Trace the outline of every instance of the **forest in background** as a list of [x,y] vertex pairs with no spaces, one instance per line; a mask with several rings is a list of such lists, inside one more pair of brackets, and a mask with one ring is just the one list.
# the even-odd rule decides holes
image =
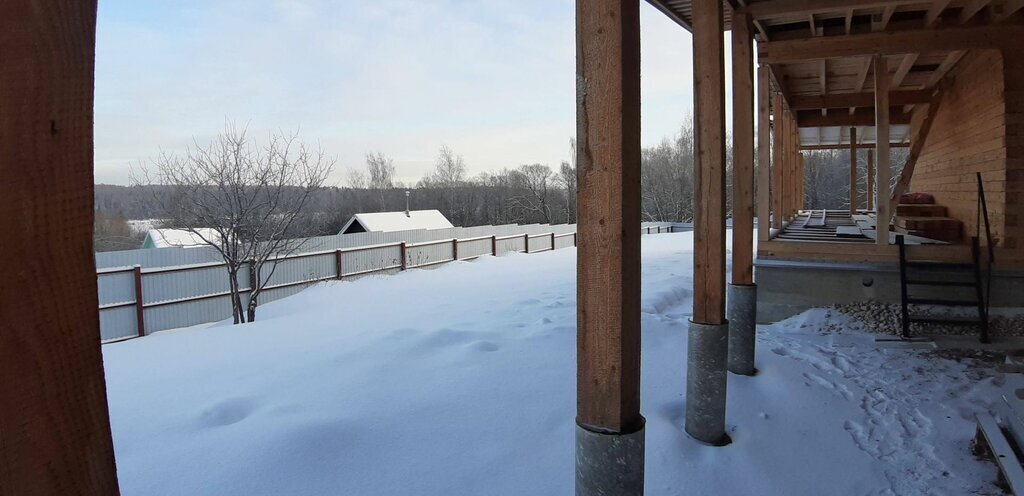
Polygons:
[[[406,190],[411,210],[438,209],[456,226],[492,225],[516,223],[572,223],[576,221],[576,168],[574,157],[553,166],[545,164],[526,164],[469,176],[464,158],[448,147],[441,147],[433,172],[413,184],[404,184],[394,179],[397,171],[392,160],[380,152],[368,153],[365,168],[351,168],[343,172],[342,184],[320,188],[311,195],[301,215],[287,233],[291,238],[337,234],[353,214],[367,212],[398,211],[406,209]],[[644,221],[689,222],[693,220],[693,128],[688,119],[678,134],[642,151],[642,213]],[[141,245],[146,232],[132,228],[129,221],[159,219],[165,216],[155,198],[171,192],[162,186],[138,184],[129,186],[99,184],[95,186],[95,250],[102,251],[135,249]],[[849,150],[817,150],[805,152],[805,208],[846,209],[849,205]],[[859,156],[858,186],[862,207],[866,197],[866,155],[862,151]],[[906,157],[907,148],[893,148],[893,178],[897,177]],[[727,210],[732,211],[731,180],[732,171],[731,154],[727,154]],[[567,156],[575,157],[575,143],[570,139]]]

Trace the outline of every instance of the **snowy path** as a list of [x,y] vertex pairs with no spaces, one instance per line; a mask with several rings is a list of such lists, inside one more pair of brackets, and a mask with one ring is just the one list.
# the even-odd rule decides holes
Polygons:
[[[575,359],[575,251],[486,258],[388,277],[319,285],[291,298],[268,304],[255,324],[174,331],[103,347],[121,490],[126,495],[393,495],[564,495],[572,493]],[[838,319],[819,309],[759,330],[758,377],[730,377],[728,421],[734,443],[723,450],[700,446],[682,433],[687,321],[691,305],[692,235],[674,234],[643,237],[643,412],[647,419],[647,494],[874,495],[995,493],[995,466],[976,461],[969,453],[973,413],[987,408],[1000,379],[980,376],[965,364],[906,349],[877,349],[869,336],[853,333],[819,335],[823,321]]]

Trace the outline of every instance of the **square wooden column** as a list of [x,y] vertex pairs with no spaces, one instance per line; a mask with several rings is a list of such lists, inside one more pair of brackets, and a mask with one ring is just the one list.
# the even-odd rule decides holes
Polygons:
[[732,22],[733,118],[733,200],[732,283],[748,285],[753,283],[754,153],[754,101],[752,40],[749,16],[742,13],[735,13]]
[[758,179],[757,198],[758,238],[761,242],[770,240],[771,180],[771,131],[770,104],[771,100],[770,89],[770,69],[765,65],[760,65],[758,69],[758,125],[757,129],[758,147]]
[[775,229],[781,229],[784,215],[783,201],[785,188],[783,171],[785,166],[785,139],[787,124],[783,102],[782,93],[777,91],[773,97],[772,112],[773,116],[772,131],[773,135],[772,152],[773,156],[771,170],[772,174],[771,195],[772,216],[771,227]]
[[97,288],[93,248],[93,128],[96,1],[6,0],[0,3],[0,133],[0,235],[0,467],[0,493],[7,495],[117,495],[118,491],[100,346]]
[[851,127],[850,130],[850,186],[849,191],[850,205],[849,209],[851,215],[856,214],[858,202],[857,181],[858,176],[857,171],[857,127]]
[[640,45],[638,0],[577,0],[577,86],[578,236],[577,292],[578,302],[577,359],[578,424],[601,431],[627,432],[643,425],[640,409]]
[[867,152],[866,179],[866,192],[867,210],[870,211],[874,209],[874,150],[870,149]]
[[877,195],[875,201],[877,210],[876,227],[877,243],[881,245],[889,245],[889,226],[891,218],[889,203],[891,170],[890,165],[890,160],[889,85],[889,78],[885,56],[874,55],[873,59],[875,91],[876,145],[877,155]]

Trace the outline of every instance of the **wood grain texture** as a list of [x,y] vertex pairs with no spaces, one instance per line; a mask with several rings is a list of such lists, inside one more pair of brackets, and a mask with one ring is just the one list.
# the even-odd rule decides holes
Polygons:
[[770,105],[771,98],[770,89],[770,69],[762,64],[758,69],[758,162],[757,212],[758,216],[758,241],[766,241],[770,238],[771,182],[771,138]]
[[867,210],[874,210],[874,149],[868,149],[867,152],[866,179],[866,196]]
[[13,496],[56,495],[118,495],[100,347],[97,290],[92,245],[93,211],[93,114],[96,0],[6,0],[0,3],[0,188],[0,233],[0,244],[0,401],[0,494]]
[[857,164],[858,159],[857,152],[858,148],[857,141],[857,127],[850,128],[850,146],[849,150],[850,160],[850,168],[849,177],[850,175],[849,198],[850,203],[849,210],[851,215],[855,214],[858,206],[858,202],[857,179],[858,181]]
[[784,137],[786,133],[786,120],[782,92],[776,92],[773,97],[772,111],[773,115],[772,129],[773,133],[772,154],[772,175],[771,194],[772,216],[771,228],[781,229],[783,218],[783,193],[784,189],[783,178],[784,161],[785,154]]
[[579,184],[577,295],[577,423],[610,432],[631,432],[643,422],[640,413],[640,35],[638,0],[577,0],[577,121]]
[[723,8],[721,0],[693,0],[693,38],[695,90],[696,146],[694,211],[694,309],[692,318],[694,322],[715,325],[725,323],[725,160],[725,114]]
[[753,78],[754,74],[752,46],[753,40],[748,16],[737,13],[732,19],[733,121],[733,227],[732,250],[732,284],[753,284],[754,152],[754,91]]
[[[877,160],[877,195],[876,200],[877,210],[876,243],[882,245],[888,245],[889,239],[891,213],[888,202],[891,174],[889,140],[883,139],[876,142]],[[885,56],[875,56],[873,58],[876,101],[875,111],[876,123],[876,136],[890,136],[889,105],[889,79]]]

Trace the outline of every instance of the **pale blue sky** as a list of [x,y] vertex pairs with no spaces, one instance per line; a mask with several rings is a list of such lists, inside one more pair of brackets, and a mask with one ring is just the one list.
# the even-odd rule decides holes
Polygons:
[[[447,145],[466,158],[470,174],[528,163],[556,165],[569,157],[569,139],[575,132],[574,0],[566,0],[222,0],[102,0],[99,11],[96,87],[96,182],[127,184],[129,164],[155,156],[159,150],[179,151],[194,138],[204,142],[221,130],[226,118],[245,125],[261,136],[273,129],[300,130],[304,140],[318,142],[339,161],[333,182],[341,183],[347,168],[364,166],[364,153],[378,150],[395,159],[399,179],[413,183],[432,168],[440,146]],[[648,146],[674,134],[692,107],[691,35],[642,1],[643,143]]]

